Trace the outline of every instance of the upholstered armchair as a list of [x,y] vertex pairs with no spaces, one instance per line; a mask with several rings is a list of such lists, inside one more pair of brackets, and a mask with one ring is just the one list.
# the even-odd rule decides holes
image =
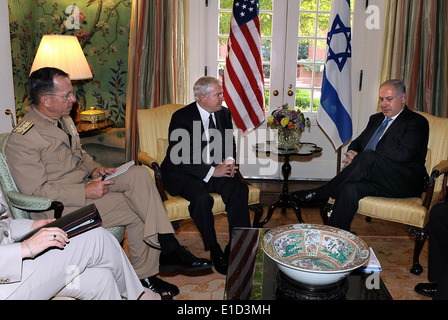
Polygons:
[[[30,196],[20,193],[9,170],[6,155],[6,144],[9,137],[9,133],[2,133],[0,136],[0,182],[5,198],[9,205],[10,211],[15,219],[32,219],[31,213],[33,212],[54,210],[54,218],[60,218],[64,209],[64,205],[58,201],[41,197]],[[125,227],[112,227],[106,229],[120,242],[123,240],[125,235]]]
[[[172,196],[164,189],[161,176],[160,165],[164,159],[168,145],[168,132],[172,114],[177,110],[185,106],[178,104],[171,104],[157,107],[153,109],[141,109],[137,111],[140,151],[138,155],[138,161],[147,167],[153,177],[165,207],[168,217],[175,227],[180,221],[190,218],[189,209],[188,211],[189,202],[185,199],[179,196]],[[251,185],[246,182],[249,188],[249,209],[255,212],[255,216],[254,221],[259,221],[263,213],[263,209],[260,203],[260,189]],[[215,193],[211,193],[214,199],[213,214],[225,213],[225,206],[220,195]],[[239,172],[238,173],[239,178],[245,181]]]
[[[418,112],[428,120],[429,124],[429,135],[428,150],[426,160],[426,168],[430,177],[425,191],[421,197],[405,198],[365,197],[359,201],[358,213],[367,216],[367,222],[371,218],[376,218],[408,225],[411,235],[415,236],[416,240],[414,249],[413,264],[409,272],[417,275],[422,273],[423,268],[419,262],[419,257],[423,246],[428,234],[427,225],[431,209],[433,205],[443,200],[446,194],[448,171],[448,119],[434,116],[422,112]],[[329,204],[320,210],[324,223],[327,223],[329,215],[331,214],[332,200],[330,200]]]

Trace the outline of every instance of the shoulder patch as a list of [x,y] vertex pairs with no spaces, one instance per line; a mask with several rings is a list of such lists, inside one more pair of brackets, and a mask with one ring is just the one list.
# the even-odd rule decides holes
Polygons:
[[32,126],[33,128],[34,122],[30,120],[26,120],[19,124],[13,131],[14,132],[24,135]]

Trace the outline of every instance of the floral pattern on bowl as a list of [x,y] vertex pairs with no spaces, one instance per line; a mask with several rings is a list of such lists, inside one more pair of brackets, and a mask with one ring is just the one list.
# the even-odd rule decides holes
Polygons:
[[[363,265],[368,260],[369,254],[369,248],[365,242],[356,235],[340,229],[324,225],[302,224],[294,224],[279,227],[268,231],[263,238],[262,244],[264,252],[275,261],[279,264],[280,269],[283,271],[288,268],[287,273],[295,280],[305,282],[309,280],[310,284],[314,284],[316,281],[310,278],[310,272],[315,274],[319,284],[328,282],[324,279],[326,274],[342,274],[339,276],[333,276],[328,278],[339,279],[347,275],[353,270]],[[304,281],[304,276],[309,277]]]

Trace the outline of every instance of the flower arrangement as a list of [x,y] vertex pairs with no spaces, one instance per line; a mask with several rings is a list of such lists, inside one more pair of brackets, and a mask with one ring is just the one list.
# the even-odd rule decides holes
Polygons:
[[306,128],[310,129],[311,125],[310,119],[305,117],[303,113],[299,110],[289,109],[287,103],[279,108],[273,111],[267,119],[267,124],[269,128],[274,129],[284,129],[291,130],[295,129],[302,133]]

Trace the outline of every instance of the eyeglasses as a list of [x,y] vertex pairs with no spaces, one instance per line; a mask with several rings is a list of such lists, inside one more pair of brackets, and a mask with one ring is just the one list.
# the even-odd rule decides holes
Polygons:
[[68,93],[70,94],[64,95],[60,95],[50,94],[46,94],[47,96],[51,96],[60,97],[64,100],[66,101],[70,99],[73,95],[74,98],[74,96],[73,92]]

